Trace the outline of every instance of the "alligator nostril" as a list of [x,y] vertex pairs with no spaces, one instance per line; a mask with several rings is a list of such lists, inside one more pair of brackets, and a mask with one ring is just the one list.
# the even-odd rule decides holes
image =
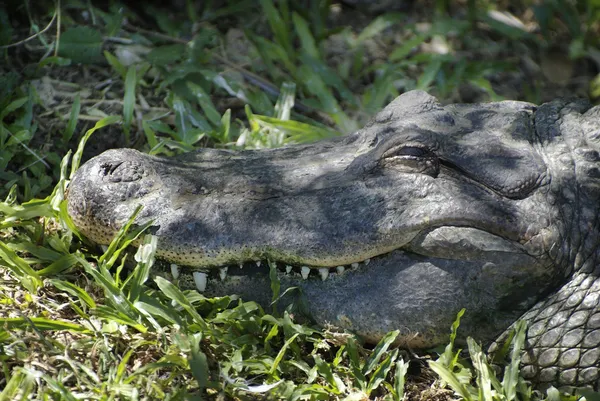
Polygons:
[[105,176],[111,174],[112,176],[113,172],[124,162],[122,162],[115,164],[114,164],[106,162],[99,165],[102,170],[102,175]]
[[111,182],[131,182],[141,180],[145,174],[144,168],[138,162],[124,161],[115,163],[109,162],[105,162],[100,165],[100,174]]

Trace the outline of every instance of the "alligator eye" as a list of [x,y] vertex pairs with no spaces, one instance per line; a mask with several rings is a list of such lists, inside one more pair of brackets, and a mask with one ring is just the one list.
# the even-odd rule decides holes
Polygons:
[[439,161],[436,154],[427,148],[422,146],[406,145],[391,148],[382,154],[381,162],[384,166],[402,170],[407,172],[427,174],[436,177],[439,171]]
[[421,147],[411,146],[404,146],[398,149],[393,149],[391,155],[384,154],[384,157],[395,156],[408,156],[421,157],[426,155],[431,152],[427,149]]

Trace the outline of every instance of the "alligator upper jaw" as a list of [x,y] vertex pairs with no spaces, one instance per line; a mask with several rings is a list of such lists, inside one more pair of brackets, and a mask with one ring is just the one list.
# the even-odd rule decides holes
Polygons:
[[[184,270],[193,271],[197,290],[204,292],[208,278],[217,279],[223,281],[232,276],[246,276],[258,274],[266,275],[272,267],[280,273],[286,274],[289,279],[301,279],[305,280],[317,277],[324,281],[331,277],[339,277],[360,269],[370,269],[375,275],[379,266],[387,264],[392,252],[410,253],[417,257],[445,259],[460,261],[486,260],[498,262],[507,257],[514,257],[535,260],[526,254],[525,249],[520,245],[493,234],[471,227],[441,226],[428,228],[414,235],[411,241],[388,252],[366,259],[356,260],[350,263],[331,266],[298,265],[267,258],[260,260],[245,261],[231,265],[214,266],[206,268],[195,268],[183,267]],[[182,269],[173,262],[170,266],[172,276],[178,277]]]

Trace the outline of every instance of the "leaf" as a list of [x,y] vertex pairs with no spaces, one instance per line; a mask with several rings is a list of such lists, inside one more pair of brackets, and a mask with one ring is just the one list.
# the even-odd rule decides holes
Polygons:
[[30,98],[26,96],[15,100],[8,104],[0,113],[0,121],[4,120],[5,117],[9,114],[22,107],[29,99]]
[[72,106],[69,120],[65,129],[63,132],[63,142],[68,143],[71,139],[76,128],[77,123],[79,116],[81,103],[80,100],[80,92],[78,92],[75,97]]
[[345,386],[337,376],[333,374],[331,368],[327,362],[322,359],[319,355],[316,354],[312,356],[315,361],[318,371],[328,384],[332,385],[332,391],[334,394],[338,394],[345,389]]
[[365,376],[362,371],[363,370],[363,366],[359,357],[357,347],[356,341],[354,338],[350,338],[347,343],[346,349],[347,349],[352,373],[358,383],[361,390],[366,391],[367,385],[368,384]]
[[273,308],[273,312],[275,313],[277,309],[276,303],[279,298],[281,284],[278,275],[277,263],[270,260],[268,260],[269,272],[270,285],[272,293],[272,300],[271,304]]
[[583,396],[588,401],[600,401],[600,392],[598,392],[585,388],[579,388],[576,390],[578,395]]
[[13,242],[6,245],[13,250],[17,251],[18,250],[27,252],[40,259],[44,262],[54,262],[62,256],[60,253],[46,247],[42,246],[38,246],[31,242],[24,241],[22,242]]
[[290,119],[291,110],[292,110],[294,106],[295,98],[296,84],[292,82],[284,82],[281,87],[280,94],[274,108],[275,114],[275,118],[286,121]]
[[87,131],[80,141],[77,150],[74,155],[72,163],[71,172],[69,179],[72,179],[75,173],[80,165],[81,159],[85,145],[90,136],[97,130],[120,121],[120,117],[116,116],[108,116],[98,121],[92,128]]
[[482,401],[493,401],[494,399],[492,389],[492,375],[490,375],[490,369],[485,356],[479,345],[469,336],[467,340],[468,347],[472,362],[477,374],[477,386],[479,394],[478,399]]
[[494,10],[490,10],[486,13],[479,16],[481,21],[486,23],[495,31],[515,41],[531,40],[536,38],[527,31],[523,23],[511,14],[507,12],[501,12]]
[[311,57],[316,59],[320,59],[320,55],[314,38],[312,34],[309,26],[305,19],[301,17],[298,13],[294,12],[292,15],[292,20],[296,31],[300,39],[302,51],[306,52]]
[[176,324],[182,327],[183,323],[179,315],[175,309],[167,305],[162,305],[157,299],[146,297],[148,296],[142,296],[142,301],[138,301],[133,304],[139,310],[156,317],[159,317],[172,324]]
[[117,383],[121,382],[124,373],[126,372],[127,364],[129,360],[133,354],[134,350],[133,349],[129,349],[122,358],[117,367],[116,373],[115,376],[115,382]]
[[287,349],[295,340],[299,335],[299,333],[296,333],[290,337],[284,344],[279,351],[269,371],[269,374],[277,376],[276,373],[278,367],[280,363],[284,356]]
[[191,350],[191,355],[189,359],[190,370],[192,371],[192,374],[196,380],[201,391],[201,392],[207,387],[208,383],[209,373],[209,369],[206,355],[200,351],[199,347],[200,337],[194,340],[194,336],[190,336]]
[[[128,316],[120,310],[116,310],[114,304],[110,306],[104,305],[99,305],[94,309],[92,310],[93,314],[101,318],[106,320],[108,324],[103,327],[103,330],[110,332],[118,331],[118,324],[126,325],[131,327],[135,329],[141,333],[145,333],[148,331],[146,327],[134,319]],[[111,331],[107,330],[107,328],[113,328]]]
[[286,121],[271,117],[254,114],[255,121],[259,123],[261,127],[276,129],[281,131],[288,136],[288,140],[291,141],[304,143],[317,141],[321,139],[334,137],[340,135],[340,133],[330,129],[318,127],[304,123],[290,120]]
[[82,265],[87,273],[91,275],[99,286],[103,289],[105,295],[110,304],[110,308],[106,306],[99,306],[95,309],[114,319],[118,319],[123,323],[131,326],[144,333],[148,330],[139,323],[140,314],[118,286],[110,273],[101,262],[97,267],[93,266],[79,255],[77,255],[79,261]]
[[0,317],[0,326],[9,330],[30,328],[33,324],[36,330],[46,331],[47,330],[65,330],[79,332],[88,332],[90,331],[80,325],[69,322],[37,317],[19,318],[4,318]]
[[272,0],[260,0],[261,6],[273,33],[276,41],[286,52],[289,57],[292,57],[294,53],[291,43],[287,27],[283,20],[281,15],[275,7]]
[[78,261],[77,257],[72,254],[67,254],[62,256],[46,267],[38,271],[39,276],[47,276],[57,274],[70,268],[75,265]]
[[460,319],[464,314],[467,309],[463,308],[457,314],[457,316],[451,327],[451,332],[449,342],[446,346],[443,354],[438,358],[438,362],[439,362],[448,367],[451,368],[454,366],[450,362],[454,360],[454,344],[457,334],[458,329],[460,325]]
[[184,58],[186,54],[186,46],[183,44],[174,44],[170,45],[159,46],[154,48],[146,55],[145,59],[154,65],[159,66],[166,66],[175,63]]
[[76,26],[66,30],[61,36],[58,52],[60,56],[68,58],[78,63],[91,64],[103,61],[102,52],[103,39],[101,33],[97,30],[88,26]]
[[127,72],[127,70],[125,66],[118,60],[118,58],[113,55],[109,52],[108,51],[104,51],[104,56],[109,64],[119,75],[123,80],[125,79]]
[[205,331],[207,326],[204,320],[198,313],[182,292],[177,287],[167,280],[161,277],[156,277],[155,281],[158,286],[165,295],[177,303],[186,310],[196,323],[200,325]]
[[384,381],[390,370],[394,361],[396,360],[398,353],[396,349],[392,354],[387,356],[375,370],[370,378],[366,393],[369,395],[373,391],[378,388],[380,384]]
[[423,34],[419,34],[403,42],[401,46],[397,47],[388,57],[389,61],[397,61],[405,59],[413,50],[415,48],[422,44],[430,35]]
[[35,294],[42,285],[42,281],[37,272],[30,267],[28,263],[7,246],[4,242],[0,241],[0,260],[4,260],[7,266],[17,277],[23,286],[29,291]]
[[441,58],[433,57],[429,63],[424,69],[422,73],[417,82],[416,89],[427,90],[435,79],[442,66],[443,62]]
[[521,360],[521,355],[525,342],[527,326],[527,322],[524,320],[518,320],[515,326],[515,336],[512,342],[513,346],[511,354],[511,359],[509,365],[505,367],[504,377],[502,383],[503,390],[506,397],[506,401],[511,401],[516,399],[517,386],[519,382],[519,376],[520,372],[519,368]]
[[309,67],[315,75],[319,77],[328,87],[333,87],[339,94],[342,99],[355,106],[357,105],[354,93],[348,88],[346,84],[336,71],[332,69],[326,64],[320,60],[312,57],[305,53],[301,54],[300,58],[304,66]]
[[437,373],[439,377],[443,380],[459,395],[467,401],[473,401],[472,397],[466,388],[450,370],[445,366],[441,363],[436,361],[429,361],[429,365],[432,370]]
[[135,107],[136,84],[137,80],[136,75],[136,69],[133,65],[128,67],[128,68],[125,80],[125,90],[123,104],[123,114],[124,130],[126,139],[126,143],[129,143],[129,135]]
[[96,308],[96,303],[85,290],[78,286],[72,283],[56,279],[49,279],[50,283],[60,290],[68,293],[76,297],[90,308]]
[[27,399],[27,396],[32,393],[36,385],[36,381],[37,377],[31,372],[25,369],[16,368],[0,394],[0,401],[23,400]]
[[383,31],[393,25],[401,21],[403,14],[397,13],[386,13],[376,18],[364,28],[358,36],[353,44],[354,47],[364,44],[365,41],[374,37],[378,35]]
[[[139,204],[127,221],[118,231],[104,253],[98,260],[99,265],[107,265],[110,267],[114,264],[116,259],[121,251],[131,242],[133,238],[127,239],[128,233],[136,218],[144,206]],[[139,235],[142,232],[138,232]]]
[[400,333],[399,329],[386,334],[379,342],[366,362],[361,372],[366,376],[376,367],[379,361],[383,356],[389,347],[395,340]]
[[131,283],[128,296],[129,300],[133,302],[137,301],[142,293],[143,285],[147,280],[154,262],[154,257],[158,241],[158,237],[151,235],[145,235],[142,246],[140,245],[136,254],[135,259],[138,263],[131,274]]
[[10,21],[8,13],[4,7],[0,7],[0,45],[8,45],[11,41],[13,33],[13,28]]
[[408,369],[409,363],[405,362],[402,358],[396,362],[395,371],[394,384],[394,388],[395,392],[394,399],[396,401],[403,401],[404,397],[405,380]]
[[187,82],[187,86],[195,97],[205,114],[206,118],[211,122],[213,126],[217,128],[221,126],[221,115],[216,109],[210,97],[204,90],[201,86],[192,82]]

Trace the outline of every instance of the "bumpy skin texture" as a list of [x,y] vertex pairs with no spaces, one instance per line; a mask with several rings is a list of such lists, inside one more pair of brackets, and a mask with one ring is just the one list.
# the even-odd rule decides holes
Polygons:
[[[171,159],[148,156],[129,149],[110,150],[83,165],[69,186],[69,212],[82,233],[98,243],[107,243],[140,203],[145,207],[136,222],[154,221],[150,231],[159,238],[158,255],[171,262],[209,272],[206,295],[236,294],[268,305],[272,296],[265,262],[277,263],[282,289],[297,286],[310,314],[318,323],[347,328],[374,342],[390,330],[401,329],[400,341],[410,347],[428,347],[446,342],[448,330],[458,310],[467,308],[460,333],[490,342],[523,315],[529,322],[525,374],[535,382],[571,386],[600,387],[600,271],[598,266],[600,171],[600,109],[579,101],[558,100],[538,107],[522,102],[443,106],[425,92],[413,91],[398,97],[361,130],[343,138],[273,150],[245,151],[202,150]],[[302,266],[310,267],[311,275],[303,280],[299,273]],[[180,276],[180,286],[190,286],[189,274]],[[218,278],[224,266],[229,266],[227,278]],[[254,261],[263,261],[260,268],[249,266]]]

